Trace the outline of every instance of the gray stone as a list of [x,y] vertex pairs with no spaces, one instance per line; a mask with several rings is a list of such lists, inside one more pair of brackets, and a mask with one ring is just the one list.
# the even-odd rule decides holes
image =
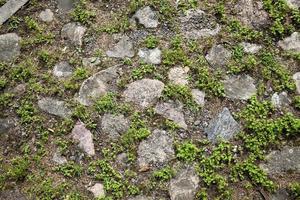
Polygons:
[[66,106],[64,101],[59,101],[59,100],[47,97],[45,98],[41,98],[43,99],[38,100],[38,105],[40,109],[50,114],[65,118],[66,118],[70,117],[72,113],[70,109]]
[[71,43],[72,44],[76,46],[81,46],[82,44],[82,39],[85,33],[86,29],[85,27],[78,25],[80,24],[74,23],[69,23],[65,25],[64,25],[61,31],[61,35],[63,39],[66,39],[70,41]]
[[205,94],[204,92],[197,89],[192,89],[192,95],[195,102],[200,106],[204,106],[205,102]]
[[300,6],[300,0],[286,0],[287,3],[290,8],[294,9],[298,9]]
[[205,57],[206,59],[210,64],[213,68],[222,67],[220,66],[225,66],[229,61],[232,55],[231,51],[230,51],[223,47],[223,45],[214,45],[209,51],[207,55]]
[[58,151],[54,153],[52,159],[52,161],[59,165],[61,165],[67,163],[67,159],[63,156],[59,153],[61,152],[59,152]]
[[242,42],[241,45],[246,53],[255,54],[259,52],[262,48],[262,46],[260,45],[250,43],[244,42]]
[[200,181],[199,177],[196,173],[193,167],[187,167],[179,172],[176,176],[175,178],[171,179],[169,188],[169,192],[171,199],[172,200],[194,200],[198,187],[198,185]]
[[126,102],[132,102],[143,109],[148,107],[156,102],[158,98],[162,95],[162,92],[164,88],[164,83],[161,82],[161,81],[149,79],[142,79],[129,84],[123,94],[123,98],[124,97]]
[[15,126],[15,123],[13,119],[5,118],[0,118],[0,134],[3,133],[4,133]]
[[134,14],[133,18],[137,19],[140,24],[144,25],[145,28],[155,28],[157,27],[159,23],[158,21],[158,17],[156,13],[149,7],[151,6],[147,6],[139,10]]
[[98,65],[102,63],[101,62],[100,58],[96,57],[91,57],[89,58],[84,58],[82,59],[82,63],[84,67],[93,68]]
[[255,85],[254,83],[254,79],[251,77],[247,75],[234,75],[227,78],[227,79],[223,81],[225,90],[225,94],[227,98],[234,99],[248,100],[249,99],[254,95],[255,95],[257,90]]
[[27,200],[26,196],[23,194],[17,189],[13,190],[8,190],[0,191],[0,199],[3,200]]
[[108,135],[110,139],[117,139],[117,138],[128,130],[130,126],[130,121],[123,116],[125,115],[120,115],[106,114],[102,117],[101,128],[103,132],[103,133]]
[[185,16],[180,17],[180,26],[181,30],[186,38],[192,39],[196,39],[217,35],[221,29],[220,25],[216,23],[216,22],[215,18],[210,15],[206,14],[204,11],[200,10],[188,10]]
[[97,183],[93,186],[88,188],[89,191],[92,192],[95,198],[99,198],[100,199],[105,197],[105,192],[103,184],[99,183]]
[[287,37],[282,40],[278,42],[278,46],[282,48],[283,50],[292,51],[298,53],[300,53],[300,34],[297,32],[295,32],[290,35],[292,36]]
[[219,139],[227,141],[234,137],[240,130],[240,126],[235,120],[232,116],[229,110],[225,107],[222,112],[218,114],[215,118],[211,120],[208,126],[205,130],[205,134],[206,133],[208,138],[212,143],[216,143]]
[[53,75],[57,77],[62,79],[67,78],[72,76],[73,72],[73,68],[68,62],[64,61],[61,62],[56,64],[53,69]]
[[153,49],[140,49],[138,53],[138,55],[141,59],[144,62],[150,64],[160,64],[161,62],[161,50],[160,50],[157,48]]
[[173,147],[173,139],[166,131],[160,130],[154,130],[152,134],[145,140],[143,140],[140,144],[138,148],[138,164],[139,168],[161,165],[175,158],[175,153]]
[[108,50],[106,53],[108,57],[121,58],[129,57],[133,57],[135,53],[134,52],[133,48],[133,44],[129,37],[127,36],[123,36],[119,41],[114,47],[112,50]]
[[40,17],[41,21],[45,22],[49,22],[53,21],[53,16],[54,16],[53,12],[49,9],[47,9],[43,11],[39,14],[39,19]]
[[292,199],[287,190],[285,189],[281,189],[277,190],[274,194],[272,194],[271,200],[285,200]]
[[0,61],[11,61],[16,58],[20,55],[21,44],[20,43],[21,39],[17,34],[13,33],[10,33],[6,34],[0,35]]
[[75,97],[76,100],[83,105],[88,106],[89,106],[93,105],[94,101],[95,100],[105,95],[109,92],[113,92],[115,90],[114,85],[117,78],[118,77],[117,66],[114,66],[99,72],[90,77],[83,82],[78,93]]
[[72,138],[78,143],[79,148],[80,148],[89,156],[94,156],[95,154],[95,152],[93,140],[93,136],[91,132],[87,129],[86,128],[84,124],[80,121],[78,121],[74,127],[71,134]]
[[182,105],[177,105],[173,102],[169,102],[165,103],[158,103],[155,107],[154,109],[156,113],[161,115],[168,119],[173,121],[177,124],[182,128],[187,129],[187,125],[185,121],[184,116],[182,109]]
[[189,69],[188,67],[182,68],[184,67],[174,67],[173,69],[172,67],[168,73],[168,77],[170,81],[174,84],[181,85],[187,85],[188,83],[188,73]]
[[141,195],[137,195],[139,196],[129,198],[128,200],[153,200],[153,198]]
[[272,95],[271,101],[274,107],[278,108],[285,107],[290,106],[288,105],[292,102],[291,101],[288,96],[286,92],[282,92],[278,94],[277,92]]
[[75,6],[78,1],[79,0],[57,0],[57,5],[59,10],[62,12],[66,13],[72,10]]
[[21,7],[25,5],[29,0],[8,0],[0,9],[0,25],[1,25],[5,22],[18,11]]
[[296,91],[299,95],[300,93],[300,72],[298,72],[294,74],[293,77],[294,80],[296,85]]
[[290,147],[286,146],[281,150],[276,151],[272,151],[271,153],[266,156],[266,163],[260,164],[260,167],[267,173],[271,175],[277,174],[281,174],[285,172],[294,172],[299,173],[300,171],[300,147]]

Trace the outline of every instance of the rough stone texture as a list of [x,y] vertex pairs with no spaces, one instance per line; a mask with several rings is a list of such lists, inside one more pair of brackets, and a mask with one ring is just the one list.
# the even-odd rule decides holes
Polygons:
[[157,48],[153,49],[140,49],[138,53],[138,55],[141,59],[144,62],[150,64],[160,64],[161,62],[161,50],[160,50]]
[[87,155],[91,156],[95,155],[95,151],[94,146],[92,133],[87,129],[86,128],[84,124],[80,121],[78,121],[74,127],[72,131],[71,135],[73,139],[74,140],[79,143],[78,145]]
[[45,22],[49,22],[53,21],[53,16],[54,16],[53,12],[49,9],[47,9],[43,11],[39,14],[39,19],[40,17],[41,21]]
[[195,102],[200,106],[204,106],[205,102],[205,94],[204,92],[197,89],[192,89],[192,95]]
[[27,200],[26,196],[23,194],[17,189],[15,190],[10,190],[0,191],[0,199],[3,200]]
[[248,0],[239,0],[236,5],[235,9],[236,9],[238,19],[245,25],[251,27],[257,28],[261,28],[266,25],[268,24],[269,17],[267,12],[264,10],[262,1]]
[[262,47],[263,46],[255,44],[244,42],[241,43],[242,48],[243,46],[244,52],[252,54],[258,53]]
[[298,173],[300,172],[300,147],[291,147],[285,146],[282,150],[278,151],[273,151],[268,155],[266,157],[266,163],[261,164],[260,166],[266,173],[271,174],[281,174],[285,172],[293,172],[291,171]]
[[291,101],[288,96],[286,92],[282,92],[278,94],[277,92],[272,95],[271,101],[274,106],[278,108],[285,107],[290,106],[288,105],[292,102]]
[[143,140],[140,144],[138,148],[138,164],[139,168],[142,168],[146,166],[155,166],[163,164],[171,160],[175,157],[175,155],[173,147],[173,139],[166,131],[160,130],[154,130],[152,134],[145,140]]
[[280,189],[273,194],[272,195],[271,200],[285,200],[292,199],[292,197],[291,197],[286,189]]
[[134,52],[133,48],[133,44],[129,37],[127,36],[123,36],[119,41],[114,47],[112,50],[108,50],[106,53],[108,57],[121,58],[129,57],[133,57],[135,53]]
[[153,198],[141,195],[138,196],[129,198],[128,200],[153,200]]
[[64,61],[61,62],[56,64],[53,69],[53,75],[57,77],[62,79],[67,78],[72,76],[73,72],[73,68],[68,62]]
[[213,143],[215,143],[220,139],[227,141],[234,137],[236,133],[240,132],[240,126],[235,120],[232,116],[228,108],[225,107],[222,112],[218,114],[215,118],[210,121],[209,126],[205,129],[205,133],[206,133],[209,140]]
[[101,128],[104,134],[106,134],[112,139],[117,139],[117,138],[128,130],[130,126],[130,121],[123,116],[125,115],[119,115],[105,114],[102,118],[101,124]]
[[0,25],[1,25],[5,22],[18,11],[21,7],[25,5],[29,0],[9,0],[1,7],[0,8]]
[[195,195],[196,194],[199,182],[200,182],[199,177],[196,173],[193,167],[187,167],[179,172],[175,178],[171,179],[170,183],[169,192],[171,199],[172,200],[193,200]]
[[234,99],[238,99],[245,100],[249,99],[254,95],[255,95],[257,90],[255,85],[254,82],[255,80],[251,77],[247,75],[240,75],[234,76],[236,75],[229,77],[225,80],[223,81],[225,89],[225,94],[227,98]]
[[282,48],[283,50],[292,51],[297,52],[295,53],[300,53],[300,34],[297,32],[295,32],[290,35],[292,36],[287,37],[282,40],[278,42],[278,46]]
[[171,82],[178,85],[187,85],[188,83],[188,73],[189,69],[188,67],[182,68],[184,67],[174,67],[173,69],[172,67],[168,73],[168,77]]
[[300,0],[286,0],[287,3],[290,8],[296,9],[300,7]]
[[294,74],[293,77],[294,80],[296,85],[296,91],[299,95],[300,93],[300,72],[298,72]]
[[205,13],[204,11],[200,10],[194,10],[192,9],[187,11],[185,16],[180,17],[181,30],[186,38],[193,39],[198,39],[204,37],[213,36],[218,34],[221,29],[220,25],[216,23],[215,19],[211,16]]
[[100,199],[105,197],[105,192],[103,184],[99,183],[97,183],[93,186],[88,188],[89,191],[92,192],[95,198],[99,198]]
[[52,159],[52,161],[59,165],[61,165],[67,163],[67,159],[63,156],[62,156],[58,151],[54,153]]
[[85,33],[86,29],[85,27],[78,25],[80,24],[74,23],[69,23],[65,25],[64,25],[61,31],[61,35],[63,39],[66,39],[70,41],[73,45],[77,46],[81,46],[82,44],[82,39]]
[[168,102],[164,103],[158,103],[155,107],[154,109],[156,113],[161,115],[168,119],[173,121],[181,127],[185,129],[187,129],[187,125],[185,121],[184,116],[182,109],[182,105],[176,105],[175,102]]
[[114,87],[117,76],[118,78],[117,66],[114,66],[99,72],[90,77],[83,82],[78,93],[75,97],[76,100],[83,105],[87,106],[91,106],[94,102],[94,100],[103,96],[108,92],[112,92],[116,89]]
[[60,11],[65,13],[71,11],[75,6],[77,1],[78,3],[78,0],[77,0],[57,0],[57,4],[58,8]]
[[10,61],[16,58],[20,55],[20,51],[21,47],[20,43],[21,39],[17,34],[13,33],[10,33],[6,34],[0,35],[0,61]]
[[140,24],[144,25],[145,28],[155,28],[157,27],[159,23],[158,21],[158,17],[156,13],[156,12],[153,11],[150,6],[147,6],[143,8],[138,10],[134,15],[133,18],[137,19]]
[[67,108],[64,101],[59,101],[59,100],[47,97],[45,98],[41,98],[43,99],[38,100],[38,105],[40,109],[50,114],[52,114],[61,117],[67,118],[71,116],[71,110]]
[[161,82],[161,81],[149,79],[142,79],[129,84],[123,94],[123,98],[124,97],[126,102],[132,102],[138,106],[144,109],[153,104],[154,104],[161,95],[164,88],[164,83]]
[[4,133],[10,129],[15,126],[15,123],[13,119],[5,118],[0,118],[0,134],[3,133]]
[[96,57],[91,57],[89,58],[84,58],[82,59],[82,63],[84,67],[93,68],[98,65],[102,63],[101,62],[100,58]]
[[209,50],[208,54],[205,57],[207,61],[208,61],[213,68],[222,67],[220,66],[225,66],[229,61],[232,55],[230,51],[223,47],[223,45],[215,45]]

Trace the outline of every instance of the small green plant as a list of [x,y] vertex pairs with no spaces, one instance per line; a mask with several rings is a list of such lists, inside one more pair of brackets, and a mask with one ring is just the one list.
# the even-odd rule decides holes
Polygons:
[[300,96],[295,96],[297,97],[294,97],[293,103],[295,108],[300,109]]
[[39,32],[39,33],[42,32],[42,29],[36,21],[30,17],[26,16],[25,18],[25,22],[29,30]]
[[298,182],[293,182],[295,183],[291,183],[289,186],[289,188],[294,198],[295,196],[295,199],[298,199],[300,196],[300,183]]
[[86,0],[80,0],[80,1],[77,5],[74,10],[71,14],[71,18],[72,17],[74,21],[79,22],[83,24],[90,24],[95,17],[96,15],[95,13],[87,9],[87,4]]
[[13,180],[21,180],[25,178],[28,175],[29,171],[30,162],[28,158],[25,156],[23,157],[17,157],[11,160],[10,165],[5,174],[6,179]]
[[37,110],[32,102],[27,100],[23,100],[17,110],[17,114],[20,116],[22,124],[28,124],[39,121],[39,119],[37,115]]
[[176,157],[181,160],[183,160],[189,162],[195,161],[198,157],[199,158],[201,151],[197,146],[190,142],[185,142],[177,146],[176,151]]
[[56,166],[55,171],[59,172],[65,176],[66,177],[73,178],[71,177],[76,177],[80,176],[83,170],[82,166],[77,164],[73,162],[69,162],[65,164],[57,167]]
[[8,81],[7,80],[4,76],[0,76],[0,90],[4,89],[7,84]]
[[75,81],[79,80],[83,80],[89,77],[89,73],[87,69],[82,67],[80,67],[76,69],[73,76],[72,75],[72,79],[77,80]]
[[155,70],[155,66],[154,66],[150,64],[142,64],[137,68],[133,69],[132,72],[131,77],[134,79],[141,79],[145,77],[147,75],[148,75],[152,74]]
[[156,47],[157,47],[159,41],[155,36],[151,35],[147,37],[144,42],[145,42],[146,47],[152,49]]
[[117,109],[118,104],[117,106],[116,98],[115,94],[111,93],[109,93],[101,97],[97,102],[96,100],[95,109],[100,113],[108,112],[110,113],[114,113]]
[[173,169],[169,166],[167,166],[163,168],[154,172],[153,171],[153,176],[156,180],[161,181],[167,181],[174,177],[175,173]]

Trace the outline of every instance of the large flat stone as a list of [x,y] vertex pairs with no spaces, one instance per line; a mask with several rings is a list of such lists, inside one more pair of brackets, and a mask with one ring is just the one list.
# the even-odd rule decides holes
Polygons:
[[0,35],[0,61],[11,61],[16,58],[20,55],[21,44],[20,43],[21,39],[17,34],[13,33],[8,33],[6,34]]
[[0,9],[0,25],[1,25],[5,22],[18,11],[21,7],[25,5],[29,0],[8,0]]
[[292,51],[298,53],[300,52],[300,34],[299,32],[295,32],[290,35],[292,36],[289,36],[278,42],[278,46],[282,48],[283,50]]

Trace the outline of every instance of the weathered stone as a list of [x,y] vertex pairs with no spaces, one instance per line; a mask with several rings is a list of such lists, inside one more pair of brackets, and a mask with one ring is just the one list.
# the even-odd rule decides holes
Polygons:
[[10,33],[6,34],[0,35],[0,61],[10,61],[16,58],[20,55],[20,51],[21,47],[20,43],[21,39],[17,34],[13,33]]
[[279,108],[283,107],[287,107],[291,102],[291,101],[288,96],[286,92],[282,92],[278,94],[277,92],[273,94],[271,100],[272,104],[276,107]]
[[187,85],[188,83],[188,74],[189,68],[187,67],[184,68],[180,67],[174,67],[173,69],[172,67],[168,73],[168,77],[171,82],[178,85]]
[[220,25],[216,23],[216,20],[211,16],[205,13],[204,11],[200,10],[188,10],[185,16],[180,17],[181,24],[180,25],[181,30],[186,38],[193,39],[198,39],[204,37],[213,36],[218,34],[221,29]]
[[287,37],[282,40],[278,42],[278,46],[282,48],[283,50],[292,51],[297,52],[295,53],[300,53],[300,34],[297,32],[295,32],[290,35],[292,36]]
[[105,197],[105,192],[103,184],[99,183],[97,183],[93,186],[88,188],[89,191],[92,192],[95,198],[99,198],[100,199]]
[[141,195],[137,195],[139,196],[129,198],[128,200],[153,200],[153,198]]
[[53,12],[49,9],[47,9],[43,11],[39,14],[39,19],[40,17],[41,21],[45,22],[49,22],[53,21],[53,16],[54,16]]
[[82,39],[85,33],[86,29],[85,27],[78,25],[80,24],[74,23],[69,23],[65,25],[64,25],[61,31],[61,35],[63,39],[66,39],[70,41],[71,43],[72,44],[76,46],[81,46],[82,44]]
[[73,72],[73,68],[68,62],[64,61],[61,62],[56,64],[53,69],[53,75],[57,77],[62,79],[67,78],[72,76]]
[[118,77],[117,66],[114,66],[99,72],[90,77],[83,82],[78,93],[75,97],[76,100],[83,105],[87,106],[91,106],[94,102],[94,100],[101,97],[105,95],[109,92],[113,92],[115,89],[114,85],[117,78]]
[[144,62],[150,64],[160,64],[161,62],[161,50],[160,50],[157,48],[153,49],[140,49],[138,53],[138,55],[141,59]]
[[75,6],[78,1],[79,0],[57,0],[58,9],[62,12],[66,13],[67,12],[71,11]]
[[10,129],[15,126],[15,123],[13,119],[5,118],[0,118],[0,134],[3,133],[4,133]]
[[208,138],[212,143],[216,143],[219,139],[227,141],[234,137],[240,130],[240,126],[235,120],[232,116],[229,110],[225,107],[222,112],[218,114],[215,118],[210,121],[209,126],[205,129],[205,133],[206,133]]
[[258,53],[262,48],[262,46],[260,45],[250,43],[244,42],[242,42],[241,44],[242,48],[243,46],[244,52],[252,54]]
[[254,95],[255,95],[257,90],[256,87],[254,83],[255,80],[251,77],[247,75],[242,75],[234,76],[236,75],[228,77],[226,80],[223,81],[225,90],[225,94],[227,98],[234,99],[248,100],[249,99]]
[[205,94],[204,92],[197,89],[192,89],[192,95],[195,102],[200,106],[204,106],[205,102]]
[[74,127],[72,131],[71,135],[73,139],[74,140],[79,143],[78,145],[87,155],[91,156],[95,155],[95,151],[94,146],[92,133],[87,129],[86,128],[84,124],[80,121],[78,121]]
[[134,14],[133,18],[137,19],[140,24],[144,25],[145,28],[155,28],[157,27],[159,23],[158,21],[158,17],[156,13],[156,12],[153,11],[150,6],[147,6],[139,10]]
[[161,82],[161,81],[149,79],[142,79],[129,84],[123,94],[123,98],[124,97],[126,102],[132,102],[144,109],[153,104],[154,104],[161,95],[164,87],[164,83]]
[[15,190],[8,190],[0,191],[0,199],[3,200],[27,200],[26,196],[23,194],[17,189]]
[[106,114],[102,117],[101,128],[104,134],[106,134],[112,139],[117,139],[117,138],[128,130],[130,126],[130,124],[129,120],[124,117],[124,115],[118,115]]
[[101,62],[100,58],[96,57],[91,57],[89,58],[84,58],[82,59],[82,63],[84,67],[92,68],[100,64],[101,64]]
[[5,22],[18,11],[21,7],[25,5],[29,0],[8,0],[0,9],[0,25],[1,25]]
[[173,102],[170,102],[166,103],[158,103],[155,107],[154,109],[156,113],[161,115],[168,119],[173,121],[181,127],[185,129],[187,129],[187,125],[185,121],[184,116],[182,109],[182,105],[177,105]]
[[121,58],[129,57],[133,57],[135,53],[134,52],[133,48],[133,44],[129,37],[127,36],[123,36],[119,41],[114,47],[112,50],[108,50],[106,53],[108,57]]
[[290,8],[297,9],[300,7],[300,0],[286,0],[287,3]]
[[67,159],[63,156],[59,153],[61,152],[59,152],[58,151],[54,153],[52,159],[52,161],[59,165],[61,165],[67,163]]
[[62,117],[67,118],[71,116],[71,110],[67,108],[64,101],[59,101],[59,100],[47,97],[45,98],[41,98],[43,99],[38,100],[38,105],[40,109],[50,114],[51,114]]
[[277,190],[274,194],[272,194],[271,200],[285,200],[292,199],[287,190],[285,189],[281,189]]
[[294,74],[293,77],[294,80],[296,85],[296,91],[299,95],[300,93],[300,72],[298,72]]
[[142,168],[146,166],[155,166],[163,164],[173,159],[174,159],[175,155],[173,147],[173,139],[166,131],[160,130],[154,130],[152,134],[145,140],[143,140],[140,144],[138,148],[138,164],[139,168]]
[[198,185],[200,181],[198,176],[195,171],[193,167],[187,167],[179,172],[176,177],[171,180],[170,183],[169,192],[171,199],[172,200],[193,200],[197,191]]
[[271,175],[277,174],[281,174],[285,172],[294,172],[299,173],[300,171],[300,147],[290,147],[286,146],[281,150],[277,151],[273,151],[268,155],[266,157],[266,163],[261,164],[260,167],[267,173]]
[[215,45],[209,50],[208,54],[205,57],[207,61],[208,61],[213,68],[222,67],[220,66],[225,66],[229,61],[232,55],[230,51],[223,47],[223,45]]

